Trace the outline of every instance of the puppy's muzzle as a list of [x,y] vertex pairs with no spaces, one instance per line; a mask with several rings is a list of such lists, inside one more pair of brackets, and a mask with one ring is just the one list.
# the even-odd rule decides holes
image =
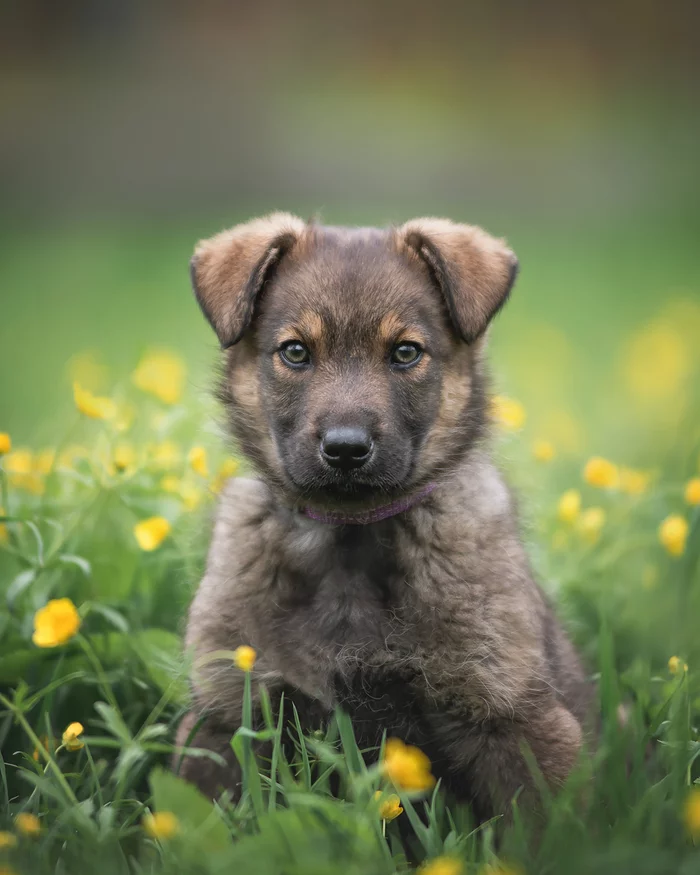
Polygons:
[[365,428],[357,426],[330,427],[321,438],[320,449],[321,455],[324,461],[333,468],[347,471],[361,467],[367,463],[373,454],[373,442],[369,433]]

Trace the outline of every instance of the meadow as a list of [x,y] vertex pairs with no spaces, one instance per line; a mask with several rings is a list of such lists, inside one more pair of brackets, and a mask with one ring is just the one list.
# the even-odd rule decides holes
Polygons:
[[[218,412],[208,393],[213,346],[187,289],[186,261],[193,241],[214,227],[168,229],[143,237],[143,229],[74,229],[68,236],[10,233],[0,275],[7,296],[0,341],[0,874],[237,873],[256,875],[375,875],[419,870],[423,875],[571,873],[700,874],[700,304],[691,225],[660,219],[645,225],[530,228],[525,220],[505,229],[524,266],[512,303],[493,329],[494,395],[492,406],[494,451],[520,496],[522,526],[536,573],[570,630],[598,687],[600,734],[558,796],[543,790],[544,824],[516,805],[510,825],[471,823],[469,811],[448,805],[420,753],[392,742],[362,757],[345,714],[307,738],[265,706],[263,730],[252,731],[249,698],[232,744],[245,769],[242,800],[213,805],[168,770],[174,729],[188,706],[187,663],[180,637],[187,605],[202,571],[212,515],[224,480],[248,469],[222,435]],[[255,759],[254,738],[273,740],[272,760]],[[255,654],[231,653],[250,683]],[[287,759],[282,741],[292,737],[296,754]]]

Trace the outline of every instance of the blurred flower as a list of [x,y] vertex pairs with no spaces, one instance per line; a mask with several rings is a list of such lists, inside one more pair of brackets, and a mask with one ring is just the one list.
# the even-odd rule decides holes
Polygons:
[[123,473],[135,469],[136,465],[136,452],[133,446],[129,444],[122,443],[117,445],[114,450],[113,457],[113,467],[116,472]]
[[250,672],[254,666],[257,655],[255,649],[247,645],[241,645],[234,650],[233,657],[234,664],[241,670],[245,672]]
[[534,442],[532,449],[533,455],[536,460],[540,462],[549,462],[554,458],[556,454],[554,446],[550,441],[544,440],[538,440]]
[[673,675],[677,675],[682,671],[685,673],[688,669],[687,663],[682,662],[678,656],[672,656],[668,662],[668,668],[669,672]]
[[133,383],[140,389],[155,396],[164,403],[171,405],[177,403],[181,398],[185,374],[185,366],[181,359],[167,350],[153,350],[142,358],[132,376]]
[[136,416],[136,411],[132,404],[121,404],[117,409],[113,424],[116,431],[123,433],[130,429]]
[[379,808],[379,814],[382,819],[388,822],[393,820],[402,814],[404,809],[401,806],[399,796],[395,794],[385,795],[381,790],[377,790],[374,795],[375,801],[380,801]]
[[17,488],[26,490],[36,495],[41,495],[44,491],[44,482],[36,470],[34,456],[29,449],[17,449],[6,456],[4,467],[11,485]]
[[64,730],[62,737],[62,742],[65,748],[70,751],[76,751],[84,747],[84,742],[79,739],[79,736],[83,734],[84,728],[80,722],[73,722]]
[[580,512],[581,506],[581,495],[578,489],[569,489],[562,494],[557,506],[557,513],[560,520],[567,523],[573,523],[577,518]]
[[12,442],[9,433],[0,432],[0,455],[4,455],[10,452],[12,447]]
[[[9,832],[5,831],[0,831],[0,850],[5,850],[13,848],[17,845],[17,840],[15,835]],[[0,874],[2,871],[0,868]]]
[[694,787],[689,792],[685,800],[683,812],[685,825],[689,833],[693,839],[700,838],[700,787]]
[[454,857],[448,856],[439,856],[422,865],[418,870],[418,875],[462,875],[465,870],[462,861]]
[[101,361],[99,352],[92,350],[86,350],[71,357],[67,366],[67,370],[71,383],[78,383],[93,392],[99,391],[106,385],[110,371],[105,364]]
[[53,469],[56,458],[56,452],[52,449],[45,449],[38,453],[34,459],[34,469],[38,474],[45,475],[49,474]]
[[428,790],[435,784],[435,780],[430,771],[431,764],[427,756],[417,747],[405,745],[400,739],[391,738],[386,741],[382,767],[384,773],[394,785],[400,789],[409,790]]
[[115,403],[110,399],[106,397],[95,396],[89,391],[82,388],[77,382],[73,384],[73,391],[75,404],[79,412],[90,418],[105,420],[115,418],[117,410]]
[[591,544],[597,543],[606,521],[606,514],[603,508],[597,507],[591,507],[582,512],[577,524],[578,529],[584,539]]
[[617,486],[619,482],[619,474],[617,466],[611,462],[601,457],[595,456],[588,460],[584,468],[583,475],[585,481],[592,486],[599,488],[613,488]]
[[160,482],[161,489],[166,492],[175,494],[179,494],[182,487],[182,483],[181,479],[174,475],[165,475]]
[[171,530],[170,522],[163,517],[155,516],[137,523],[134,527],[134,535],[141,549],[148,552],[156,550],[163,542],[169,534]]
[[160,840],[166,840],[175,836],[180,830],[180,824],[176,816],[171,812],[163,811],[145,815],[142,820],[143,830],[152,838]]
[[643,493],[647,490],[652,476],[647,472],[622,467],[619,472],[619,487],[621,491],[629,495],[635,496]]
[[506,430],[518,430],[522,428],[526,419],[526,413],[522,403],[504,396],[497,395],[492,398],[491,403],[491,413],[495,421]]
[[195,446],[188,452],[188,461],[192,469],[198,474],[203,477],[207,477],[208,473],[207,454],[205,448],[201,446]]
[[77,609],[69,598],[52,599],[34,614],[34,633],[32,639],[37,646],[45,648],[58,646],[67,642],[78,632],[81,622]]
[[41,824],[37,816],[28,812],[23,812],[18,814],[17,814],[14,821],[17,831],[27,836],[34,836],[39,834],[41,830]]
[[212,482],[211,488],[215,493],[219,493],[229,478],[235,475],[239,467],[239,463],[237,459],[229,457],[223,461],[218,471],[216,476]]
[[670,555],[676,557],[680,556],[684,553],[689,527],[688,523],[685,518],[677,514],[670,515],[660,524],[658,532],[660,541]]
[[684,495],[686,503],[693,506],[700,505],[700,477],[695,477],[688,481],[685,488]]
[[185,482],[181,486],[179,494],[185,508],[191,511],[196,509],[202,500],[203,494],[203,490],[190,483]]
[[170,440],[165,440],[150,447],[150,457],[155,467],[162,470],[168,470],[176,467],[181,462],[181,451],[177,444]]
[[691,356],[686,342],[674,325],[664,319],[656,319],[640,328],[630,339],[623,352],[622,369],[627,388],[637,400],[651,402],[665,402],[678,391],[691,371]]

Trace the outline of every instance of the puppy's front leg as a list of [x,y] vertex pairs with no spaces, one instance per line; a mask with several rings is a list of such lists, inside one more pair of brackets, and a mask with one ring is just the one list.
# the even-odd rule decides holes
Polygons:
[[521,807],[538,810],[540,800],[529,768],[522,751],[524,746],[530,749],[544,778],[551,789],[555,790],[564,783],[575,763],[582,744],[582,729],[575,717],[562,705],[553,703],[548,709],[525,716],[520,720],[508,721],[500,720],[481,726],[467,737],[459,746],[459,755],[467,769],[472,786],[469,788],[478,808],[489,816],[500,813],[507,814],[510,801],[519,788],[524,788],[519,798]]
[[241,795],[241,768],[231,746],[231,740],[236,728],[229,725],[225,727],[220,724],[213,715],[201,725],[191,740],[190,735],[200,716],[194,712],[189,712],[183,719],[177,731],[176,745],[205,749],[217,754],[226,762],[224,766],[205,756],[192,756],[175,754],[172,759],[172,767],[176,771],[179,763],[179,774],[197,787],[207,798],[215,799],[224,791],[228,791],[235,800]]

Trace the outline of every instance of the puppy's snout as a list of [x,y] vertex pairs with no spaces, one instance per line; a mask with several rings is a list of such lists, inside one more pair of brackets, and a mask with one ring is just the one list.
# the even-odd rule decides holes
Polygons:
[[365,428],[358,426],[338,426],[329,428],[321,438],[321,454],[326,463],[333,467],[348,470],[361,467],[370,459],[373,448],[373,442],[369,433]]

